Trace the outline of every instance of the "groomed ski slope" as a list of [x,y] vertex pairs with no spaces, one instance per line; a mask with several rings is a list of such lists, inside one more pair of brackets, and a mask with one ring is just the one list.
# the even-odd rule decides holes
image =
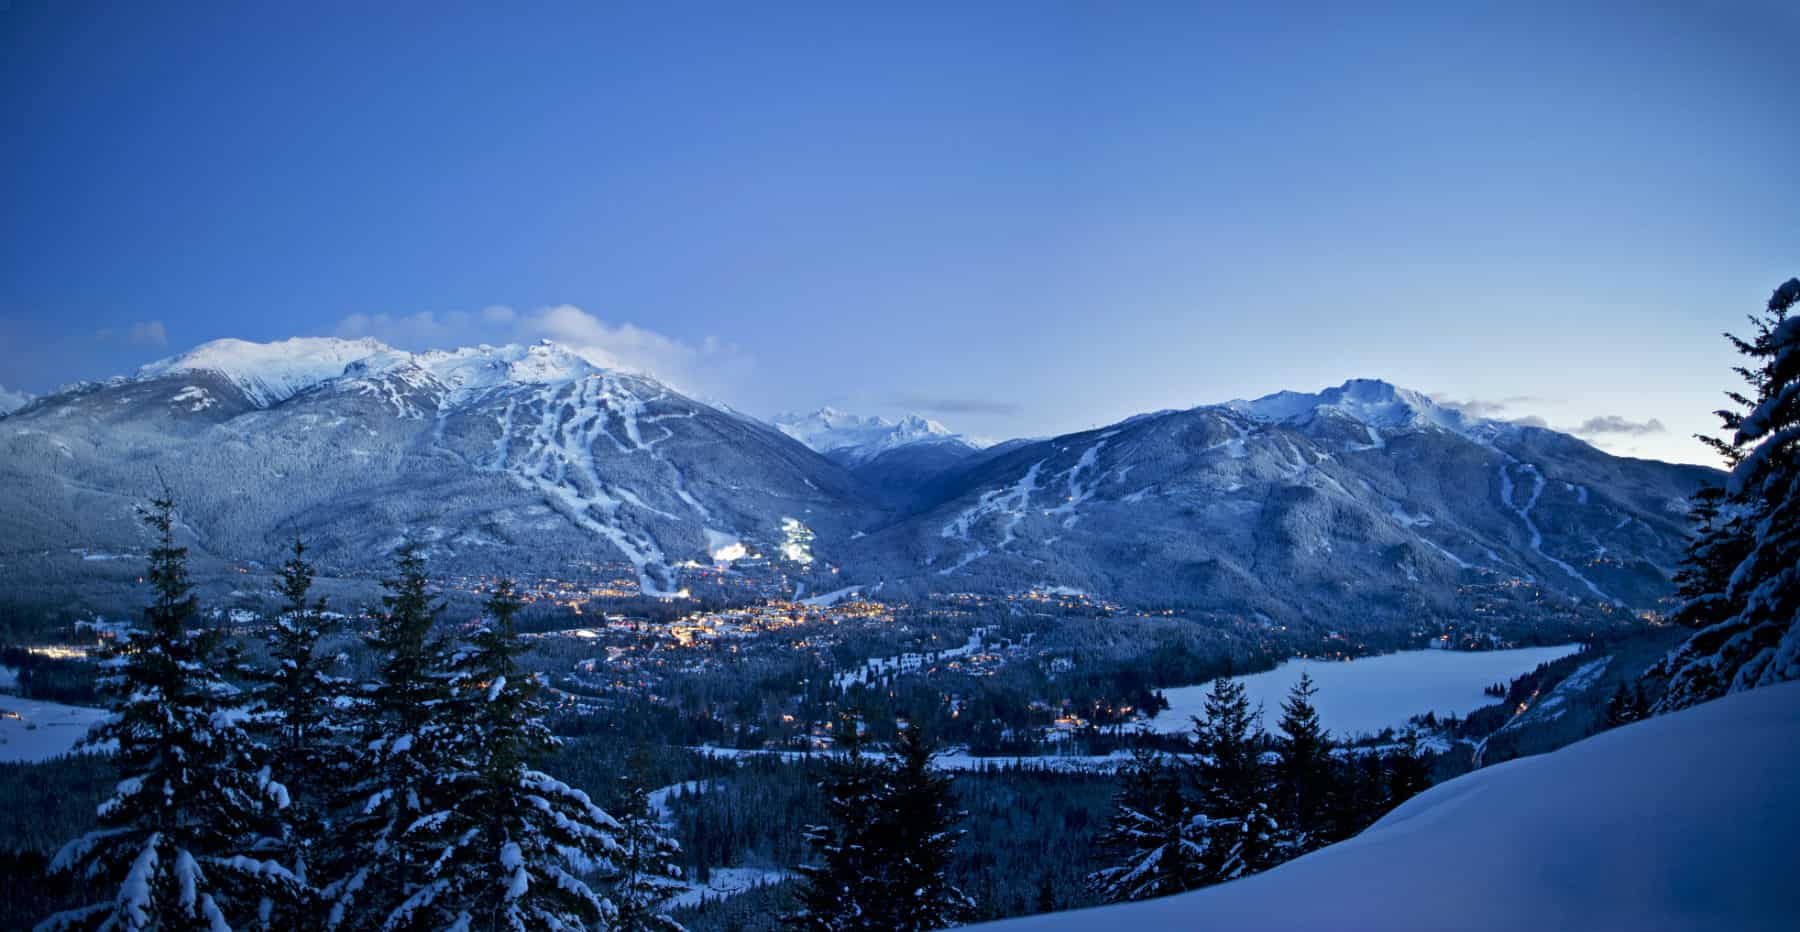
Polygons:
[[1800,682],[1745,692],[1689,710],[1610,731],[1550,754],[1512,761],[1443,783],[1401,806],[1359,836],[1245,880],[1164,899],[1019,919],[982,926],[995,932],[1072,932],[1076,930],[1519,930],[1793,930],[1800,922]]

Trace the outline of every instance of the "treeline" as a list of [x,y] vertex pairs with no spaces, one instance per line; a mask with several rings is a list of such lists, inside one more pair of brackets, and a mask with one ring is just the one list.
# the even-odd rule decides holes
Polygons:
[[[951,882],[975,902],[973,918],[983,920],[1097,904],[1082,882],[1092,869],[1093,841],[1110,814],[1115,783],[1111,774],[1056,771],[1012,765],[952,774],[956,804],[968,814],[959,826],[965,833],[948,867]],[[812,856],[804,831],[824,810],[823,778],[828,760],[826,754],[799,760],[759,755],[743,759],[731,772],[669,795],[667,803],[675,833],[682,843],[682,865],[687,876],[704,881],[712,868],[723,866],[771,870],[788,869]],[[681,912],[684,920],[694,929],[761,928],[747,919],[743,896]],[[795,908],[781,899],[792,895],[792,883],[758,897],[773,927],[778,916]]]
[[110,755],[80,753],[49,761],[0,764],[0,929],[27,929],[49,913],[69,904],[70,884],[46,881],[49,852],[68,838],[93,828],[95,809],[109,796],[119,777]]
[[17,670],[17,693],[24,697],[67,704],[90,705],[97,699],[94,665],[84,660],[44,656],[18,646],[0,647],[0,665]]
[[1143,746],[1121,773],[1114,815],[1100,842],[1102,866],[1088,877],[1093,891],[1105,901],[1126,901],[1173,894],[1253,874],[1356,833],[1429,784],[1430,764],[1412,737],[1395,750],[1339,749],[1322,727],[1312,701],[1316,689],[1304,674],[1284,703],[1276,735],[1262,733],[1243,686],[1223,677],[1214,682],[1185,752],[1171,753]]

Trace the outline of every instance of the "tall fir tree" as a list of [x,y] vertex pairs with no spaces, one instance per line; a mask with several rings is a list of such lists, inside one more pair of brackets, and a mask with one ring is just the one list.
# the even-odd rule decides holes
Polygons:
[[1140,745],[1120,773],[1112,818],[1096,842],[1106,865],[1088,876],[1089,888],[1104,902],[1120,902],[1168,895],[1193,889],[1203,884],[1201,864],[1207,841],[1203,828],[1174,768],[1157,751]]
[[1404,802],[1430,786],[1431,761],[1416,729],[1408,728],[1402,735],[1399,749],[1385,756],[1384,763],[1388,776],[1387,809]]
[[199,608],[186,567],[186,550],[176,545],[174,505],[166,492],[142,513],[154,536],[147,576],[155,596],[140,625],[107,626],[100,681],[114,713],[89,735],[89,744],[116,743],[115,761],[124,777],[99,811],[99,828],[61,848],[50,870],[69,873],[104,900],[45,919],[38,929],[165,930],[218,930],[265,927],[271,905],[296,898],[301,882],[273,856],[278,809],[286,804],[286,789],[272,778],[253,739],[243,728],[242,695],[219,674],[225,660],[216,632],[194,630]]
[[1203,822],[1207,842],[1201,868],[1205,882],[1213,884],[1264,870],[1271,862],[1277,827],[1266,797],[1266,774],[1261,759],[1253,711],[1243,685],[1223,677],[1216,679],[1205,700],[1204,717],[1196,720],[1195,741],[1198,763],[1196,769],[1196,806]]
[[957,806],[951,776],[933,768],[934,747],[917,723],[899,733],[896,750],[886,767],[886,778],[875,799],[884,829],[879,835],[881,857],[879,911],[886,918],[881,927],[900,932],[920,932],[960,925],[973,915],[975,903],[949,880],[949,869],[957,842],[965,833],[957,826],[966,816]]
[[415,827],[431,855],[422,881],[402,909],[414,921],[430,916],[429,927],[491,932],[523,930],[583,930],[615,923],[616,906],[587,879],[616,873],[624,828],[583,794],[532,766],[559,744],[543,721],[547,711],[542,677],[523,671],[517,659],[526,650],[515,625],[521,604],[510,581],[501,581],[486,603],[487,620],[451,656],[448,675],[451,711],[440,739],[444,768]]
[[1752,318],[1755,334],[1749,341],[1727,335],[1747,361],[1736,369],[1752,393],[1728,393],[1738,409],[1718,412],[1730,439],[1704,438],[1733,464],[1719,513],[1726,519],[1694,539],[1685,568],[1693,572],[1684,582],[1689,599],[1680,612],[1705,625],[1653,671],[1668,680],[1658,711],[1687,707],[1720,694],[1800,678],[1800,317],[1789,315],[1800,299],[1800,279],[1790,279],[1774,291],[1762,316]]
[[[328,631],[323,601],[309,598],[315,571],[298,536],[282,568],[279,589],[284,603],[268,638],[269,668],[251,670],[250,728],[269,747],[269,762],[274,776],[288,788],[290,801],[284,822],[284,861],[303,884],[312,882],[317,849],[330,834],[328,796],[344,775],[341,748],[334,733],[336,701],[347,683],[329,672],[330,662],[319,655],[319,643]],[[292,924],[315,925],[323,919],[312,896],[293,905],[300,911],[283,919]]]
[[843,714],[835,724],[840,753],[828,763],[821,783],[826,807],[824,822],[807,827],[806,838],[822,863],[798,867],[803,882],[798,910],[783,918],[788,927],[811,932],[837,932],[886,929],[876,904],[880,893],[880,849],[881,814],[877,804],[885,777],[884,768],[864,753],[855,718]]
[[1743,510],[1733,503],[1724,487],[1708,487],[1695,492],[1689,517],[1696,531],[1674,576],[1676,595],[1683,600],[1673,617],[1677,622],[1694,629],[1707,628],[1731,616],[1737,610],[1727,596],[1731,575],[1749,552],[1751,534]]
[[328,855],[330,880],[323,888],[327,928],[405,930],[433,928],[428,917],[412,911],[414,897],[424,885],[434,851],[429,824],[420,822],[431,810],[440,776],[448,769],[450,697],[446,676],[445,646],[431,635],[438,608],[431,599],[424,559],[408,544],[397,553],[395,575],[386,581],[381,611],[365,641],[380,663],[377,680],[361,684],[353,694],[355,755],[349,780],[336,801],[338,814]]
[[684,932],[683,927],[667,915],[665,903],[685,889],[678,863],[680,848],[656,818],[649,804],[649,793],[641,780],[633,780],[619,817],[622,827],[620,838],[621,851],[616,858],[616,871],[609,883],[610,897],[616,907],[615,932]]
[[1279,844],[1284,857],[1293,857],[1322,845],[1332,775],[1331,744],[1312,701],[1317,691],[1309,675],[1304,673],[1283,702],[1278,741],[1281,758],[1276,775],[1277,817],[1282,827]]
[[932,769],[933,748],[920,732],[911,727],[901,733],[896,753],[884,761],[865,755],[855,719],[844,715],[837,724],[842,754],[829,763],[822,785],[826,797],[827,823],[808,827],[807,839],[824,863],[799,867],[804,880],[800,910],[784,918],[789,927],[808,930],[893,930],[907,932],[957,925],[974,913],[974,903],[948,880],[949,863],[961,831],[955,827],[964,815],[957,807],[950,778]]
[[1738,634],[1738,626],[1730,623],[1741,609],[1741,600],[1731,593],[1731,576],[1750,551],[1752,539],[1751,512],[1733,499],[1724,487],[1702,488],[1694,497],[1690,515],[1695,527],[1682,562],[1674,576],[1677,596],[1683,600],[1672,619],[1697,632],[1649,672],[1650,679],[1662,679],[1680,671],[1667,688],[1667,708],[1677,708],[1722,697],[1728,684],[1712,660],[1724,644]]

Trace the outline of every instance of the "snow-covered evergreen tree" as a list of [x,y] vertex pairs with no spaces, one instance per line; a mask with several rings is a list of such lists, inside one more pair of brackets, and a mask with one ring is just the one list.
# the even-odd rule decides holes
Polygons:
[[277,810],[286,804],[286,789],[272,779],[243,723],[242,695],[219,675],[225,659],[215,632],[193,630],[198,607],[186,568],[186,550],[175,545],[173,504],[166,492],[143,514],[155,537],[147,577],[156,596],[141,624],[108,626],[100,683],[111,699],[112,715],[90,733],[90,744],[116,743],[115,759],[123,777],[112,796],[98,808],[99,828],[61,848],[50,870],[70,873],[101,901],[46,919],[39,929],[160,930],[220,930],[265,927],[269,908],[297,896],[301,882],[271,854]]
[[951,777],[932,768],[933,747],[917,725],[902,730],[876,801],[885,829],[880,833],[881,881],[882,927],[900,932],[920,932],[959,925],[973,915],[974,902],[949,881],[949,867],[958,841],[965,833],[956,826],[966,815],[957,806]]
[[1330,740],[1311,701],[1317,691],[1309,675],[1304,673],[1282,704],[1282,716],[1278,724],[1281,760],[1276,775],[1277,816],[1283,824],[1278,843],[1283,859],[1312,850],[1322,844],[1321,832],[1325,824],[1331,790],[1332,768]]
[[1204,717],[1196,720],[1195,745],[1197,755],[1195,804],[1201,818],[1207,842],[1202,859],[1202,872],[1205,883],[1222,882],[1265,869],[1270,864],[1277,826],[1271,812],[1266,791],[1267,779],[1257,745],[1259,736],[1247,694],[1243,685],[1222,677],[1215,681],[1205,701]]
[[804,881],[799,909],[785,918],[790,927],[815,932],[883,929],[882,918],[876,904],[880,891],[880,837],[882,818],[877,803],[885,777],[884,768],[863,753],[855,720],[845,716],[837,722],[840,746],[845,753],[829,762],[822,784],[826,802],[826,822],[808,827],[806,838],[823,863],[798,867]]
[[1749,361],[1737,370],[1755,394],[1731,393],[1740,410],[1718,412],[1731,439],[1710,441],[1734,463],[1720,511],[1727,519],[1696,539],[1687,562],[1690,598],[1681,613],[1709,623],[1669,656],[1655,672],[1668,678],[1668,689],[1656,707],[1662,712],[1695,704],[1720,694],[1800,678],[1800,316],[1789,316],[1800,297],[1800,279],[1791,279],[1775,290],[1762,317],[1752,318],[1757,332],[1752,340],[1730,339]]
[[366,642],[381,662],[377,680],[359,686],[353,697],[355,753],[349,779],[337,802],[338,815],[328,856],[330,881],[320,890],[326,902],[326,925],[335,929],[434,929],[428,917],[407,910],[425,883],[435,849],[424,817],[432,813],[440,776],[447,770],[452,706],[445,674],[445,647],[431,635],[437,609],[429,592],[424,560],[411,545],[398,552],[395,576],[387,580],[382,612]]
[[430,854],[421,882],[398,912],[414,924],[430,916],[428,927],[488,932],[538,930],[583,930],[614,923],[616,908],[588,879],[616,872],[624,828],[582,793],[531,767],[558,743],[543,721],[546,711],[541,677],[522,671],[517,658],[525,651],[514,622],[520,605],[509,580],[501,582],[486,603],[488,619],[450,658],[448,710],[440,740],[443,772],[424,800],[425,812],[409,830]]
[[1727,596],[1732,573],[1748,553],[1752,532],[1745,520],[1746,511],[1734,503],[1722,486],[1700,489],[1694,496],[1690,515],[1696,531],[1682,563],[1674,575],[1677,596],[1683,600],[1673,619],[1693,629],[1704,629],[1735,614],[1738,609]]
[[[335,703],[346,684],[329,673],[329,661],[318,654],[319,641],[327,631],[323,601],[308,598],[316,571],[306,559],[304,543],[296,536],[289,559],[283,564],[279,589],[285,602],[268,638],[269,669],[251,670],[250,729],[269,747],[269,763],[275,777],[287,787],[291,799],[284,821],[284,862],[303,883],[313,880],[314,851],[329,833],[328,795],[344,774],[333,728]],[[295,904],[302,912],[284,918],[291,923],[316,923],[321,920],[309,895],[307,903]]]
[[666,914],[665,903],[685,888],[677,861],[680,849],[651,811],[648,791],[640,781],[631,787],[619,819],[622,826],[620,837],[621,852],[615,857],[616,871],[610,882],[610,897],[616,908],[615,932],[683,932],[683,927]]
[[948,880],[948,866],[961,831],[954,826],[964,817],[956,805],[951,778],[932,769],[933,747],[915,728],[902,731],[896,753],[879,762],[863,753],[855,721],[846,717],[838,723],[845,753],[829,765],[824,783],[828,823],[810,827],[806,835],[825,863],[800,867],[805,882],[801,910],[786,918],[792,927],[810,930],[919,930],[943,928],[965,921],[974,911],[974,903]]
[[1200,866],[1207,840],[1200,821],[1183,788],[1178,774],[1156,751],[1140,746],[1121,770],[1113,817],[1098,841],[1106,865],[1088,876],[1089,887],[1106,902],[1146,899],[1182,892],[1202,885],[1203,878]]

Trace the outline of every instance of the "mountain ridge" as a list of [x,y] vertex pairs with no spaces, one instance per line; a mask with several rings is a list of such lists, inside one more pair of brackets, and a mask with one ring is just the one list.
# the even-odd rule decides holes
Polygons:
[[[717,552],[765,554],[796,580],[890,585],[886,591],[916,595],[950,586],[1002,592],[1041,581],[1133,601],[1274,618],[1455,614],[1474,591],[1525,583],[1557,598],[1641,611],[1665,599],[1685,535],[1686,497],[1718,476],[1703,468],[1618,458],[1556,431],[1476,418],[1379,379],[1133,416],[1102,428],[977,450],[939,424],[827,413],[815,419],[817,452],[786,429],[680,395],[650,377],[604,369],[551,342],[409,353],[372,341],[299,338],[273,345],[220,340],[142,367],[134,374],[44,397],[0,421],[0,515],[18,553],[124,546],[134,538],[129,505],[149,492],[157,469],[172,477],[202,545],[222,558],[268,560],[295,529],[319,537],[320,558],[347,566],[376,565],[409,533],[454,565],[544,566],[552,553],[593,563],[624,562],[645,594],[679,595],[688,564],[713,566]],[[797,534],[809,542],[805,560],[782,560]],[[17,574],[30,560],[5,559],[0,574]]]

